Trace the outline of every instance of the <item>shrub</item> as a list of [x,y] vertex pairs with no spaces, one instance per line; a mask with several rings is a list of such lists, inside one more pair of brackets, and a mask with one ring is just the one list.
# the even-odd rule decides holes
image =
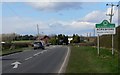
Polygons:
[[32,44],[30,43],[5,43],[3,44],[2,45],[2,50],[11,49],[9,50],[14,49],[15,49],[27,47],[32,47]]
[[28,47],[28,43],[14,43],[13,46],[14,44],[15,48],[19,48]]
[[2,46],[2,50],[5,50],[10,48],[12,44],[13,43],[3,43]]

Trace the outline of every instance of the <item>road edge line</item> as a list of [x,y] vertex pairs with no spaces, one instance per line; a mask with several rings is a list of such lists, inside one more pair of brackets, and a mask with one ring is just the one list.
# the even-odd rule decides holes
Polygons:
[[[60,71],[59,69],[58,74],[63,73],[65,73],[61,71],[63,71],[63,68],[65,68],[65,64],[66,64],[68,63],[66,62],[70,59],[68,58],[70,55],[70,47],[68,47],[68,49],[66,57],[65,56],[64,61],[61,67],[60,66]],[[67,65],[66,65],[66,66],[67,66]]]

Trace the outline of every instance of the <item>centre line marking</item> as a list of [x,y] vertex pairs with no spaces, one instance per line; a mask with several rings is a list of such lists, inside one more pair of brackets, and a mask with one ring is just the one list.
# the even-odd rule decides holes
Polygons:
[[28,60],[34,57],[29,57],[24,60]]

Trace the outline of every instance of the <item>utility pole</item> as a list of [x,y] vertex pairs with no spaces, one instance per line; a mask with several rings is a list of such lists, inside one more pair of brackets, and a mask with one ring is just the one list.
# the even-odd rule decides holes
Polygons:
[[91,37],[91,31],[89,34],[89,37]]
[[[116,6],[118,7],[120,5],[115,5],[111,3],[112,4],[106,4],[106,6],[111,6],[110,14],[107,14],[105,15],[110,16],[110,20],[109,18],[111,24],[112,22],[112,18],[114,15],[113,11],[113,7]],[[112,55],[114,55],[114,37],[112,33]]]
[[37,28],[38,40],[39,38],[39,27],[37,23]]

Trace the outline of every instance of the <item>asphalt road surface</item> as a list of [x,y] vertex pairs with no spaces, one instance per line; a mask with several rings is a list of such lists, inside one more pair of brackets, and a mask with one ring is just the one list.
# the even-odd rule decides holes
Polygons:
[[5,73],[61,73],[63,68],[66,65],[64,64],[66,59],[68,58],[69,48],[65,46],[50,46],[50,47],[44,50],[40,50],[42,49],[28,51],[17,53],[5,56],[2,57],[2,71],[3,75]]

